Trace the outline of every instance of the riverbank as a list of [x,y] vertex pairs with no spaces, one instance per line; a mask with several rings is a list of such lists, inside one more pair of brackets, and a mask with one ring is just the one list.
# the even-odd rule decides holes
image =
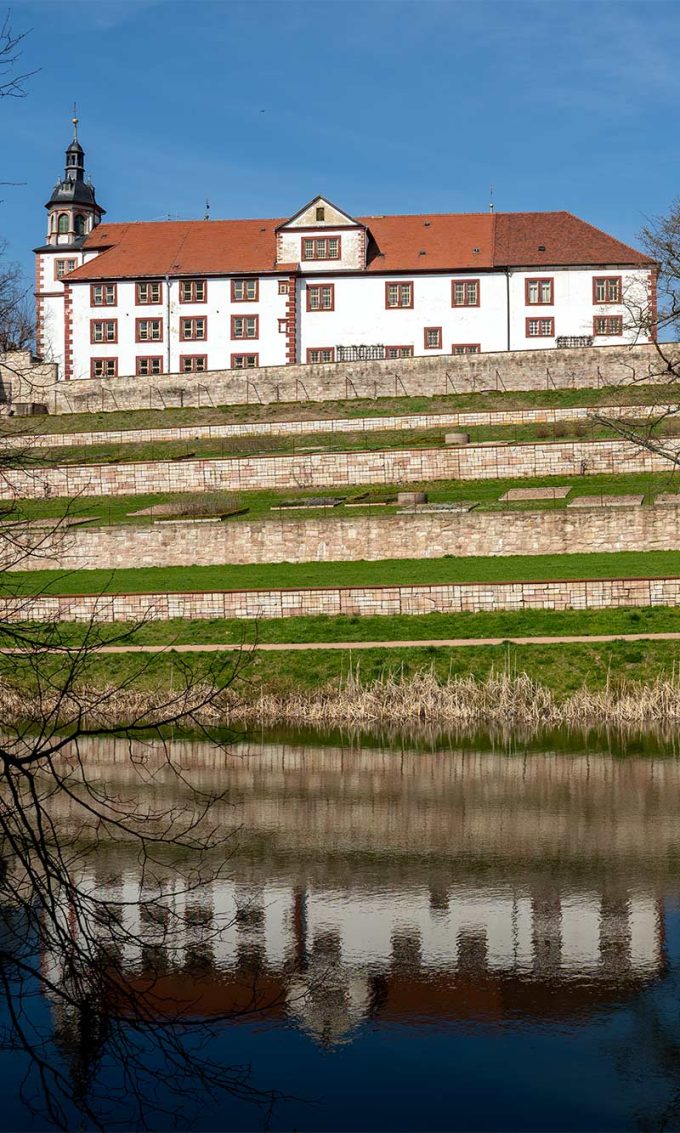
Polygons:
[[224,653],[92,655],[78,662],[77,692],[74,696],[55,693],[49,677],[64,668],[64,657],[41,655],[37,671],[35,658],[0,657],[0,712],[6,725],[26,719],[28,703],[36,718],[46,716],[62,726],[82,705],[89,728],[134,722],[152,727],[168,717],[167,704],[174,702],[173,719],[205,725],[251,724],[332,727],[396,726],[421,722],[458,727],[523,726],[590,726],[653,727],[661,723],[680,725],[680,641],[582,642],[568,644],[471,646],[452,649],[442,646],[365,649],[359,656],[339,650]]

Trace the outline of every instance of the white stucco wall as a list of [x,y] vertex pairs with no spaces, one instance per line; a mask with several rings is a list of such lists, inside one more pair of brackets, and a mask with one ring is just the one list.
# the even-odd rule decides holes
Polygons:
[[[454,344],[479,344],[481,352],[554,348],[556,335],[592,335],[595,314],[620,315],[623,319],[623,337],[595,337],[595,345],[615,345],[631,341],[646,341],[630,328],[629,302],[646,300],[649,275],[647,269],[627,270],[614,267],[591,269],[561,269],[548,266],[530,271],[431,274],[394,276],[328,272],[321,272],[316,265],[297,282],[297,361],[306,362],[308,349],[349,345],[412,346],[415,356],[449,355]],[[287,358],[287,334],[278,327],[287,314],[286,295],[280,295],[278,277],[260,277],[257,302],[232,302],[230,278],[208,279],[206,303],[180,303],[178,280],[164,281],[161,304],[137,307],[134,281],[118,281],[116,307],[91,307],[89,282],[72,282],[73,379],[89,378],[91,357],[117,357],[119,375],[135,374],[137,356],[162,356],[164,373],[179,373],[181,355],[207,354],[207,370],[230,368],[232,354],[257,353],[259,366],[285,365]],[[60,294],[43,298],[43,327],[48,356],[63,364],[63,301]],[[601,305],[593,304],[593,277],[622,275],[623,303]],[[479,279],[480,303],[479,307],[452,307],[452,280]],[[385,308],[385,284],[403,279],[413,282],[413,308]],[[539,277],[554,278],[552,305],[527,305],[525,292],[526,280]],[[334,310],[307,311],[307,286],[326,283],[334,286]],[[91,344],[90,320],[108,318],[118,320],[118,342]],[[163,319],[162,342],[136,343],[134,322],[139,318]],[[181,317],[207,317],[207,339],[183,342],[178,338]],[[231,316],[259,316],[258,339],[231,339]],[[528,337],[526,331],[527,317],[554,317],[555,337]],[[54,279],[53,253],[44,254],[44,291],[62,292],[64,284]],[[426,327],[442,327],[441,349],[426,349],[424,333]],[[508,339],[508,294],[510,302],[510,343]],[[358,232],[343,232],[343,256],[346,237]]]

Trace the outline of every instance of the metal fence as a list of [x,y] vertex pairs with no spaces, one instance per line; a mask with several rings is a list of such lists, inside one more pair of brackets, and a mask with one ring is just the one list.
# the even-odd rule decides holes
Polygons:
[[336,361],[341,362],[350,362],[380,360],[385,359],[385,345],[364,345],[336,346]]
[[585,336],[558,336],[556,339],[556,348],[572,348],[593,347],[593,336]]

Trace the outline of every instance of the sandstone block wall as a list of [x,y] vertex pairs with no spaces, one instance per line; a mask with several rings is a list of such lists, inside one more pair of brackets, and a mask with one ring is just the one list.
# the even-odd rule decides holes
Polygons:
[[60,413],[253,403],[336,400],[357,397],[367,398],[428,395],[496,389],[537,389],[594,387],[626,383],[657,374],[662,369],[655,346],[608,346],[586,348],[504,352],[457,357],[446,355],[392,361],[272,367],[249,371],[214,371],[199,375],[168,375],[147,379],[131,376],[107,380],[56,381],[56,367],[27,369],[0,363],[0,378],[11,384],[12,399],[46,401],[51,412]]
[[45,532],[36,533],[36,558],[21,561],[17,569],[83,569],[327,561],[343,561],[507,555],[563,554],[652,550],[680,550],[680,506],[590,508],[503,512],[440,513],[245,521],[78,528],[52,534]]
[[[366,485],[393,485],[444,480],[460,480],[587,475],[660,471],[674,467],[671,458],[652,453],[626,441],[556,442],[514,445],[509,443],[472,445],[462,448],[413,449],[200,460],[145,462],[4,470],[0,486],[0,499],[23,498],[105,496],[206,491],[293,490],[319,487],[345,489]],[[668,440],[667,451],[680,455],[680,440]]]
[[73,433],[34,433],[35,425],[27,424],[21,435],[3,437],[3,445],[17,449],[70,447],[80,445],[142,443],[184,441],[191,442],[200,439],[237,439],[252,436],[279,436],[286,437],[316,434],[335,434],[382,431],[480,426],[551,425],[567,422],[588,422],[596,412],[608,418],[654,419],[669,412],[678,413],[680,405],[656,405],[556,408],[478,412],[411,414],[374,417],[262,422],[235,424],[120,430],[93,431]]
[[133,622],[144,620],[240,618],[253,619],[327,615],[376,616],[493,611],[592,609],[623,607],[676,606],[680,600],[680,577],[660,579],[612,579],[357,588],[336,588],[300,590],[269,590],[136,594],[101,596],[50,596],[46,594],[31,600],[0,600],[0,616],[7,620]]

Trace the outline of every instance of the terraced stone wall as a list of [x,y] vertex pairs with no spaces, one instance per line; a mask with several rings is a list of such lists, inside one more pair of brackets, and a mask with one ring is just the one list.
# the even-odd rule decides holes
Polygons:
[[[393,485],[448,480],[482,480],[502,478],[568,476],[661,471],[674,467],[671,458],[650,452],[626,441],[573,441],[524,444],[486,444],[430,449],[403,449],[204,460],[165,461],[4,470],[0,486],[0,499],[121,495],[210,491],[291,490],[321,487],[347,490],[364,485]],[[668,440],[667,451],[680,455],[680,440]]]
[[520,425],[549,426],[567,423],[587,423],[597,414],[609,419],[653,420],[671,412],[678,414],[680,405],[665,405],[547,408],[528,410],[511,409],[504,411],[412,414],[351,418],[333,418],[310,420],[258,422],[235,424],[121,430],[91,431],[72,433],[37,434],[28,428],[23,434],[3,438],[4,444],[15,449],[40,448],[56,448],[105,444],[118,444],[187,441],[271,436],[292,437],[319,434],[338,434],[417,429],[452,428],[480,426],[487,427]]
[[255,403],[338,400],[356,397],[365,398],[439,395],[449,393],[497,389],[520,390],[598,387],[604,385],[625,384],[658,372],[661,368],[655,347],[638,345],[505,352],[456,357],[448,355],[389,361],[271,367],[249,371],[213,371],[199,375],[169,375],[145,379],[131,375],[109,380],[55,381],[54,368],[3,365],[0,357],[0,378],[11,386],[13,400],[44,401],[51,412],[59,413]]
[[418,558],[560,554],[652,550],[680,550],[680,505],[641,507],[594,507],[510,512],[419,513],[385,516],[322,517],[306,519],[180,522],[73,529],[56,534],[35,530],[36,556],[20,563],[20,569],[83,569],[328,561],[349,561]]
[[613,579],[530,582],[348,588],[323,588],[304,590],[263,590],[165,594],[126,594],[111,596],[41,596],[28,602],[0,601],[0,615],[6,620],[133,622],[144,620],[239,618],[253,619],[327,615],[382,616],[491,611],[594,609],[622,607],[675,606],[680,602],[680,578],[661,579]]

